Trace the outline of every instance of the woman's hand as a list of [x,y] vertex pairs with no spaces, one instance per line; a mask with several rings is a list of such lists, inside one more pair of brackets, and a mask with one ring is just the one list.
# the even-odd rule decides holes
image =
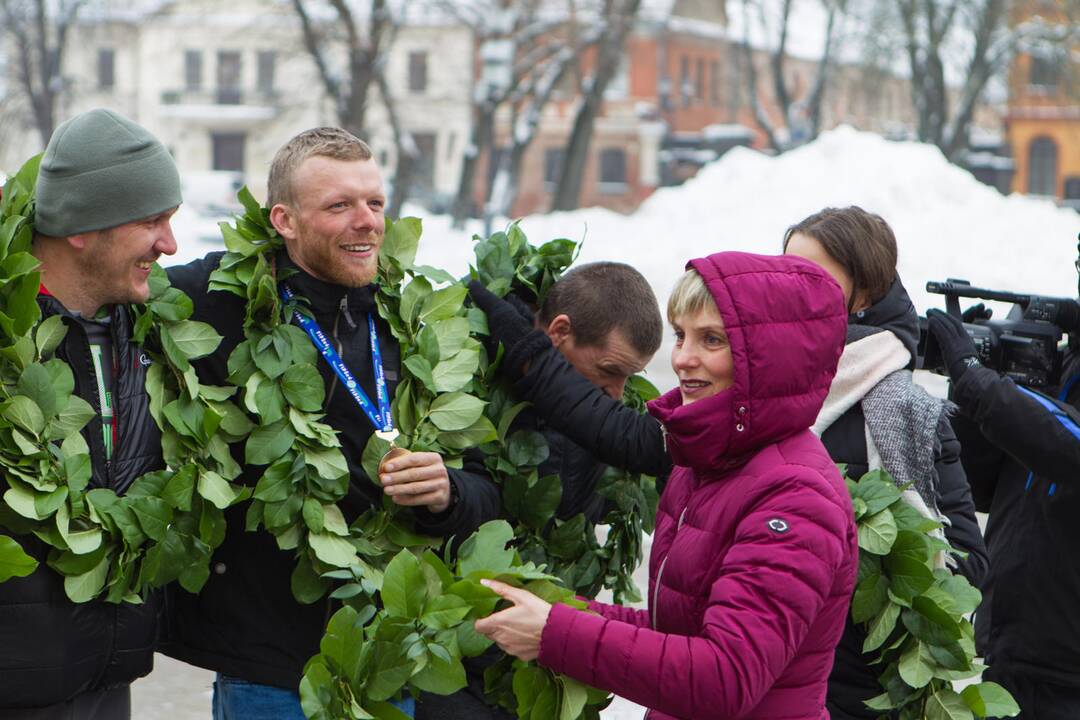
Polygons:
[[495,580],[481,580],[480,582],[504,598],[512,602],[513,606],[476,621],[475,626],[476,631],[491,639],[505,652],[526,661],[536,660],[539,653],[541,636],[551,610],[551,604],[523,589],[517,588]]

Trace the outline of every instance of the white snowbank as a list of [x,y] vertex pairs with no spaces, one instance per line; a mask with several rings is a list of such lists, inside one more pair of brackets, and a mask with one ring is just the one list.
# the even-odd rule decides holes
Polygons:
[[[925,293],[925,281],[959,276],[983,287],[1074,296],[1078,288],[1075,261],[1080,215],[1046,201],[1016,195],[1005,197],[947,161],[934,146],[894,141],[840,127],[806,146],[775,158],[742,148],[733,149],[681,187],[659,190],[630,217],[597,208],[524,218],[522,226],[534,245],[559,236],[584,241],[580,262],[608,259],[631,263],[649,279],[662,306],[688,259],[723,250],[778,253],[785,228],[824,207],[855,204],[882,215],[894,228],[899,242],[899,271],[920,312],[942,304],[942,298]],[[424,235],[418,260],[463,275],[472,256],[470,237],[480,226],[472,222],[466,233],[452,230],[448,216],[432,216],[412,206],[407,213],[424,217]],[[664,390],[672,386],[667,342],[649,368],[652,379]],[[181,240],[179,261],[204,254],[208,244]]]

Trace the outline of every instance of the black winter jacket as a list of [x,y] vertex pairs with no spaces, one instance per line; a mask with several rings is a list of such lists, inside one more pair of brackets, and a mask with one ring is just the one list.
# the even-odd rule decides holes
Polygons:
[[[953,547],[968,553],[966,558],[958,559],[958,569],[977,589],[984,581],[988,566],[988,554],[976,519],[971,490],[960,459],[961,448],[949,420],[941,417],[937,427],[938,449],[935,455],[936,484],[938,509],[951,522],[945,529],[946,538]],[[877,679],[883,668],[869,665],[862,649],[867,632],[854,624],[849,615],[842,638],[837,648],[827,694],[827,707],[833,719],[842,720],[861,718],[872,720],[881,715],[866,708],[863,702],[883,692]],[[892,332],[907,348],[912,358],[909,369],[914,367],[919,331],[917,314],[901,282],[897,278],[886,297],[873,306],[850,317],[848,324]],[[868,471],[865,420],[861,404],[855,404],[823,433],[821,439],[834,462],[848,464],[848,477],[859,478]]]
[[[152,670],[159,604],[157,593],[140,605],[107,603],[99,600],[76,604],[66,598],[62,578],[45,564],[49,547],[30,534],[16,537],[25,550],[41,563],[31,575],[0,583],[0,717],[6,715],[2,709],[40,707],[66,702],[80,693],[127,684]],[[106,462],[99,415],[82,430],[91,452],[93,469],[90,488],[109,488],[121,495],[139,475],[162,468],[160,433],[151,416],[144,383],[150,359],[131,341],[132,323],[127,307],[117,307],[111,314],[112,343],[116,351],[115,417],[118,423],[118,439],[111,462]],[[96,409],[100,408],[95,371],[85,331],[54,297],[39,295],[43,316],[62,315],[68,332],[55,354],[71,366],[75,381],[74,392]]]
[[986,367],[969,368],[952,390],[962,413],[954,423],[963,445],[962,461],[973,487],[978,509],[989,511],[986,539],[990,555],[990,567],[982,605],[975,622],[977,646],[988,664],[1001,673],[1024,675],[1035,681],[1080,688],[1080,618],[1075,611],[1080,598],[1080,537],[1076,530],[1080,512],[1080,359],[1073,347],[1066,356],[1063,386],[1045,395],[1028,390]]
[[672,468],[672,462],[667,452],[662,427],[652,416],[635,412],[609,396],[575,370],[554,346],[544,348],[531,359],[528,372],[515,384],[515,396],[532,403],[536,413],[550,429],[564,435],[602,463],[656,477],[658,492]]
[[[281,551],[268,531],[245,532],[245,506],[226,510],[226,539],[214,554],[211,576],[197,597],[172,587],[168,592],[166,641],[162,652],[192,664],[252,682],[297,690],[305,662],[316,653],[327,621],[339,604],[327,598],[306,606],[293,599],[290,579],[295,563],[293,551]],[[370,398],[376,397],[366,317],[375,310],[373,287],[349,289],[318,280],[294,267],[283,252],[278,254],[278,267],[297,269],[287,282],[297,295],[307,298],[318,324],[341,343],[340,355]],[[227,376],[227,357],[243,339],[244,300],[225,291],[207,292],[208,280],[223,254],[214,253],[201,260],[168,269],[172,284],[191,296],[195,305],[194,319],[210,323],[225,339],[213,355],[194,363],[201,380],[209,384],[223,384]],[[360,463],[362,452],[374,428],[325,362],[318,362],[327,390],[325,422],[338,431],[351,476],[348,494],[339,504],[348,522],[383,499],[381,491],[366,475]],[[500,499],[497,487],[487,478],[479,458],[467,457],[464,469],[448,471],[460,498],[453,508],[437,516],[421,508],[413,512],[418,529],[430,535],[463,539],[484,522],[499,517]],[[390,394],[396,389],[400,366],[399,348],[384,320],[375,316]],[[244,467],[243,482],[254,486],[261,474],[259,467]]]

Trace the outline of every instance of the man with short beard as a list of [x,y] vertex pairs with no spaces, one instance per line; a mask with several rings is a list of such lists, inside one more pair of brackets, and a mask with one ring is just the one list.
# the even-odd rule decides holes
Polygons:
[[[317,128],[297,135],[277,152],[270,170],[268,194],[271,221],[286,243],[274,260],[283,287],[309,301],[313,317],[368,398],[376,398],[375,364],[381,359],[390,398],[400,377],[400,351],[389,327],[375,309],[375,278],[385,225],[385,196],[380,170],[366,143],[337,128]],[[271,533],[245,531],[244,507],[226,510],[227,538],[214,554],[211,576],[198,597],[178,592],[169,608],[167,655],[217,672],[214,688],[214,718],[232,720],[304,718],[297,693],[305,662],[319,651],[319,642],[335,604],[328,596],[308,606],[294,600],[290,582],[295,560],[292,551],[281,551]],[[487,479],[480,457],[466,456],[463,470],[448,469],[438,454],[418,451],[392,462],[378,484],[366,476],[360,459],[376,422],[324,359],[317,364],[327,386],[324,421],[337,430],[350,471],[349,494],[338,503],[349,522],[380,502],[384,494],[400,505],[411,507],[417,529],[431,536],[464,538],[484,522],[499,516],[499,490]],[[194,318],[210,323],[225,337],[217,353],[194,364],[203,382],[222,385],[228,375],[227,358],[242,340],[246,301],[228,292],[208,292],[209,277],[221,261],[222,253],[214,253],[199,261],[169,270],[173,284],[188,293],[195,302]],[[242,480],[254,486],[264,468],[247,466]],[[380,354],[375,357],[369,327],[374,327]],[[411,700],[401,704],[410,713]]]
[[[38,300],[43,317],[61,316],[67,331],[55,354],[72,368],[75,392],[99,412],[83,430],[92,466],[91,488],[108,488],[122,495],[139,475],[164,468],[159,430],[151,418],[145,380],[149,358],[133,343],[133,321],[127,304],[147,301],[149,269],[159,257],[177,251],[169,220],[181,202],[179,175],[166,148],[145,129],[112,111],[97,109],[75,117],[58,127],[46,148],[37,178],[35,228],[32,252],[40,263],[41,283]],[[97,600],[76,604],[66,598],[63,578],[45,564],[49,546],[29,534],[18,540],[41,563],[31,575],[0,583],[0,717],[17,720],[125,719],[130,717],[130,682],[152,670],[159,602],[153,594],[142,604],[113,604]]]

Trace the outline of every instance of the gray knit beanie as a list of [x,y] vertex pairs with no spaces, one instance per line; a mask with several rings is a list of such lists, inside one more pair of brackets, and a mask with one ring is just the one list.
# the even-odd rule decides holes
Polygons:
[[162,143],[141,126],[110,110],[95,109],[76,116],[60,125],[53,134],[43,155],[36,186],[35,229],[44,235],[60,237],[109,228],[155,215],[179,205],[182,201],[179,177],[174,161]]

